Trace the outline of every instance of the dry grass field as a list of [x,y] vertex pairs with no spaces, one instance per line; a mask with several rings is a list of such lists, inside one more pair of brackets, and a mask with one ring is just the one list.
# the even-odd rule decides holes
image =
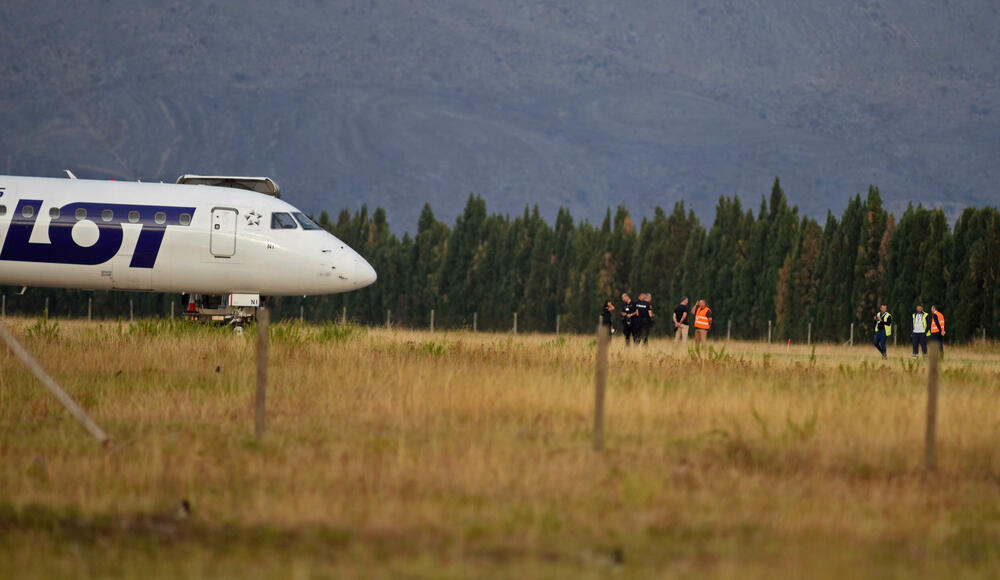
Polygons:
[[[911,361],[902,345],[883,363],[871,346],[793,346],[714,342],[711,352],[681,352],[664,340],[627,351],[617,337],[611,346],[605,452],[592,451],[594,338],[394,331],[332,326],[273,325],[267,434],[259,444],[253,439],[254,333],[148,321],[131,324],[8,319],[7,324],[115,440],[107,449],[95,443],[5,348],[0,348],[0,576],[7,578],[102,577],[266,578],[383,577],[608,577],[830,578],[997,577],[1000,571],[1000,346],[950,348],[941,366],[938,472],[923,473],[923,448],[927,363]],[[190,516],[177,508],[184,499],[190,503]]]

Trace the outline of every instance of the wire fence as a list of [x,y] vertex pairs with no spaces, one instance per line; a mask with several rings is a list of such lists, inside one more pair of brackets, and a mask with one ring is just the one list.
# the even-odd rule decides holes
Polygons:
[[[277,322],[297,322],[313,324],[334,323],[438,332],[451,331],[563,334],[589,334],[591,331],[577,331],[565,324],[568,315],[556,313],[549,321],[527,320],[517,312],[511,312],[507,320],[494,320],[485,324],[477,311],[461,317],[459,323],[444,321],[436,309],[430,309],[421,319],[410,316],[398,319],[389,308],[373,323],[371,311],[365,310],[365,316],[357,316],[346,306],[333,313],[327,308],[312,310],[306,298],[270,300],[271,317]],[[0,294],[0,318],[11,316],[57,318],[96,321],[133,321],[139,319],[183,318],[187,306],[178,295],[139,293],[115,293],[93,292],[67,299],[14,293]],[[847,324],[832,338],[818,334],[813,321],[807,321],[791,336],[787,331],[779,335],[775,321],[761,322],[759,329],[738,328],[732,319],[716,317],[710,335],[713,340],[744,340],[788,344],[838,343],[849,346],[870,344],[873,336],[871,325]],[[675,331],[671,320],[657,319],[649,336],[661,339],[674,339]],[[961,344],[986,343],[996,340],[981,327],[966,340],[952,341]],[[902,334],[904,346],[909,344],[910,336],[905,328],[897,328],[888,341],[897,347]],[[614,320],[613,324],[620,333],[622,322]],[[693,339],[694,329],[688,327],[689,336]],[[599,316],[593,319],[600,323]]]

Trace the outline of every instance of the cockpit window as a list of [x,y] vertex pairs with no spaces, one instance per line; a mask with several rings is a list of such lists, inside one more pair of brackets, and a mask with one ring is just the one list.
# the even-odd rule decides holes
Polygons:
[[307,216],[300,212],[293,212],[293,215],[298,222],[304,230],[318,230],[322,228]]
[[271,229],[296,229],[297,227],[296,222],[290,214],[282,212],[276,212],[272,214]]

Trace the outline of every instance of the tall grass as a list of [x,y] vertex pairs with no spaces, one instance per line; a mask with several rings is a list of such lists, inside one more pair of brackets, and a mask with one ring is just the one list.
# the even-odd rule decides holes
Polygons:
[[[294,324],[273,325],[267,436],[260,443],[253,441],[254,334],[166,321],[100,325],[63,321],[55,333],[33,333],[31,319],[10,323],[43,364],[116,440],[111,449],[100,449],[3,349],[0,355],[0,567],[40,576],[84,569],[96,575],[262,576],[319,573],[350,574],[602,576],[618,567],[628,573],[726,576],[987,574],[1000,564],[998,490],[1000,478],[1000,351],[995,346],[949,349],[942,366],[938,474],[927,477],[921,465],[927,366],[900,347],[884,363],[873,348],[715,343],[699,351],[681,351],[664,341],[638,349],[612,343],[604,454],[590,451],[594,346],[591,337],[411,332]],[[190,500],[194,517],[176,521],[166,514],[181,498]]]

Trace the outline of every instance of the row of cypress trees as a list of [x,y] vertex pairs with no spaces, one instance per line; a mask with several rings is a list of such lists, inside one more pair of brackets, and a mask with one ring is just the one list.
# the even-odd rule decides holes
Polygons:
[[[430,206],[424,205],[415,235],[392,236],[383,210],[342,211],[335,222],[321,214],[320,224],[369,257],[381,277],[376,285],[360,292],[317,299],[309,308],[332,318],[345,306],[355,319],[368,323],[384,323],[389,309],[395,324],[425,326],[432,308],[440,327],[469,327],[475,312],[480,329],[510,329],[514,312],[518,313],[520,330],[552,331],[557,313],[565,330],[591,332],[604,299],[616,300],[622,291],[650,291],[664,319],[682,296],[705,297],[719,322],[731,320],[734,338],[764,337],[770,320],[776,340],[804,340],[810,327],[815,339],[846,341],[854,322],[856,339],[872,334],[871,319],[880,302],[886,303],[908,333],[908,317],[917,303],[936,304],[948,317],[950,336],[957,339],[1000,334],[1000,215],[995,207],[965,209],[951,229],[942,210],[910,206],[898,220],[885,209],[877,187],[853,198],[839,219],[829,212],[823,225],[789,205],[778,179],[755,213],[734,196],[719,198],[714,222],[707,229],[696,214],[679,201],[668,214],[660,208],[637,226],[623,205],[609,211],[600,226],[584,221],[576,224],[567,209],[560,209],[553,225],[540,218],[537,206],[515,217],[488,213],[483,199],[473,194],[451,229],[436,219]],[[669,331],[666,321],[656,330]]]
[[[617,301],[622,292],[650,291],[662,320],[653,332],[669,332],[669,314],[680,297],[705,298],[714,311],[718,333],[731,321],[734,339],[765,337],[770,320],[776,340],[804,341],[809,328],[815,340],[846,341],[853,322],[856,340],[872,334],[870,321],[879,302],[885,302],[908,333],[908,315],[918,303],[937,304],[947,317],[950,338],[1000,337],[1000,214],[995,207],[965,209],[951,228],[942,210],[909,206],[898,220],[885,209],[876,186],[852,199],[839,219],[829,211],[823,224],[790,206],[778,179],[756,212],[744,207],[739,197],[719,197],[714,222],[708,227],[680,201],[668,212],[660,208],[636,225],[625,206],[609,210],[600,225],[575,221],[568,210],[560,209],[552,225],[540,217],[537,206],[515,216],[488,213],[482,197],[472,194],[452,228],[437,220],[430,205],[424,205],[415,235],[392,235],[384,209],[341,210],[335,222],[323,211],[317,222],[366,256],[379,273],[379,281],[368,289],[341,295],[273,300],[279,316],[296,317],[304,304],[308,320],[337,320],[345,307],[351,320],[366,324],[385,324],[388,310],[395,325],[425,327],[433,308],[438,328],[472,327],[474,313],[480,330],[509,330],[516,311],[520,331],[553,331],[557,314],[563,331],[591,332],[604,299]],[[10,301],[14,311],[38,312],[48,297],[57,313],[85,317],[88,296],[95,300],[95,311],[126,316],[131,299],[138,314],[168,313],[175,296],[34,289],[30,294]]]

